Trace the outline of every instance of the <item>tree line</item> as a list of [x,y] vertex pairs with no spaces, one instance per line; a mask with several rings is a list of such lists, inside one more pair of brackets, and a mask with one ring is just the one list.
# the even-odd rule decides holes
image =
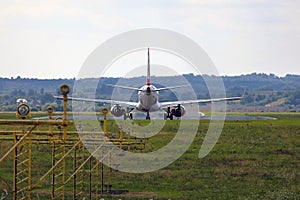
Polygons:
[[[243,105],[252,106],[279,106],[300,107],[300,75],[293,75],[289,74],[284,77],[278,77],[273,74],[261,74],[254,73],[250,74],[237,76],[221,76],[228,97],[241,95],[246,87],[246,92],[245,96],[239,103]],[[62,110],[62,105],[60,101],[56,100],[53,96],[59,94],[59,86],[66,83],[72,87],[76,79],[31,79],[18,77],[15,79],[0,78],[0,111],[15,111],[16,107],[16,100],[19,98],[26,98],[33,111],[43,111],[49,105],[54,105],[56,110]],[[86,97],[95,92],[90,85],[98,84],[95,96],[98,98],[110,99],[113,94],[122,100],[127,100],[136,101],[138,97],[136,92],[113,88],[106,84],[120,84],[128,86],[139,87],[145,83],[145,77],[125,78],[118,78],[107,77],[98,79],[96,78],[83,79],[79,80],[83,88],[82,93],[78,94],[81,97]],[[158,87],[174,86],[189,83],[193,89],[198,98],[206,99],[211,98],[205,81],[214,81],[217,76],[203,75],[185,74],[181,76],[169,76],[163,77],[155,76],[151,77],[152,83]],[[176,94],[171,91],[164,91],[160,92],[160,101],[177,100],[178,98],[185,99],[191,98],[191,94],[184,89],[178,89]]]

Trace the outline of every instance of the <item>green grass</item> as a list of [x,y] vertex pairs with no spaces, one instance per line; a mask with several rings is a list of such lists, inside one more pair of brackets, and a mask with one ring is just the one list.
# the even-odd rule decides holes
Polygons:
[[[14,112],[4,112],[0,113],[0,119],[16,119],[16,113]],[[45,112],[31,112],[31,114],[30,118],[39,117],[44,117],[49,115],[45,114]]]
[[[171,165],[164,169],[156,172],[151,173],[151,177],[159,177],[154,179],[158,181],[150,185],[148,190],[153,190],[153,185],[159,197],[170,197],[174,199],[201,199],[205,198],[212,199],[251,199],[255,198],[264,199],[268,199],[272,198],[279,199],[298,199],[300,190],[299,171],[300,163],[299,159],[300,151],[300,119],[297,117],[292,119],[286,119],[274,121],[251,121],[247,122],[241,121],[227,121],[224,127],[223,132],[217,144],[211,153],[203,159],[198,159],[197,156],[204,134],[207,128],[208,122],[201,123],[200,130],[194,142],[186,153],[179,159]],[[144,179],[137,178],[138,183],[142,185]]]
[[[114,189],[126,189],[131,191],[127,194],[118,196],[111,195],[105,199],[183,199],[300,199],[300,115],[287,113],[259,113],[259,115],[275,117],[279,120],[265,121],[226,121],[221,136],[211,152],[203,159],[198,159],[198,154],[209,124],[206,120],[201,121],[197,134],[192,144],[183,156],[170,165],[158,171],[140,174],[133,174],[113,171],[109,174],[111,183]],[[161,132],[149,139],[146,145],[146,151],[152,151],[165,145],[174,137],[178,121],[168,121]],[[36,168],[34,172],[36,176],[35,181],[49,166],[49,148],[46,144],[35,147],[33,161]],[[0,164],[0,177],[12,185],[12,157]],[[45,182],[41,188],[32,193],[40,193],[40,197],[45,193],[50,192],[49,182]],[[1,148],[0,157],[13,144],[4,141],[0,141]],[[0,181],[0,190],[7,187]],[[68,190],[72,191],[72,185],[67,185]],[[116,125],[110,124],[112,128],[116,131]],[[141,125],[148,122],[140,121]],[[0,127],[1,131],[6,127]]]

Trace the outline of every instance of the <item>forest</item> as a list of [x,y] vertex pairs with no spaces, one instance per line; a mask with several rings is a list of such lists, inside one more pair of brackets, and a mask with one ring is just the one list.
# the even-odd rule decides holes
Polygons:
[[[190,84],[197,98],[205,99],[210,98],[210,95],[206,83],[212,81],[217,78],[222,78],[226,92],[227,97],[242,95],[246,88],[245,96],[238,104],[249,106],[285,106],[293,110],[300,107],[300,75],[296,75],[288,74],[284,77],[279,77],[273,74],[253,73],[251,74],[236,76],[224,76],[218,77],[211,75],[202,75],[186,74],[179,76],[155,76],[151,77],[152,84],[158,87],[166,87],[186,84]],[[141,87],[145,82],[145,77],[121,78],[104,77],[98,78],[74,79],[36,79],[22,78],[18,76],[17,78],[0,78],[0,111],[15,111],[16,107],[16,100],[19,98],[25,98],[31,107],[32,111],[43,111],[49,105],[53,105],[57,111],[62,109],[61,102],[55,99],[53,95],[59,95],[59,86],[62,84],[69,84],[72,88],[75,82],[80,83],[83,92],[75,94],[78,96],[85,97],[93,95],[97,98],[102,98],[106,99],[115,98],[120,98],[117,100],[126,100],[137,101],[137,92],[134,92],[121,89],[116,89],[105,84],[117,84],[135,87]],[[176,96],[172,90],[160,92],[160,102],[186,98],[187,99],[191,98],[190,93],[183,88],[176,90]],[[92,87],[97,86],[95,91]]]

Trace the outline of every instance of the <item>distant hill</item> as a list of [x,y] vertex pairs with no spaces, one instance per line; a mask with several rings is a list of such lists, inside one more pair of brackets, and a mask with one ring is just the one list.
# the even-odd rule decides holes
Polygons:
[[[245,97],[241,102],[242,105],[256,106],[286,106],[295,107],[300,106],[300,75],[287,75],[284,77],[278,77],[273,74],[261,74],[253,73],[251,74],[236,76],[222,76],[227,96],[237,96],[242,94],[244,88],[248,88]],[[43,110],[46,105],[53,104],[60,108],[60,104],[52,96],[59,93],[59,86],[62,84],[68,84],[72,87],[74,83],[75,79],[31,79],[18,77],[14,79],[0,78],[0,110],[14,110],[17,98],[25,98],[31,102],[34,110]],[[216,76],[185,74],[181,76],[153,77],[151,79],[152,83],[157,86],[172,86],[184,84],[188,81],[191,85],[199,98],[210,98],[204,79],[210,81],[216,78]],[[83,96],[88,93],[92,93],[91,85],[98,85],[96,92],[96,97],[103,98],[110,98],[114,89],[105,84],[121,84],[129,86],[139,87],[145,83],[145,76],[132,78],[102,78],[98,79],[94,78],[80,80],[84,87],[84,92]],[[160,101],[177,100],[176,96],[170,91],[164,91],[160,93]],[[137,100],[137,93],[132,94],[128,91],[122,90],[122,96],[130,95],[131,100]],[[182,89],[182,96],[188,98],[190,94],[186,93]]]

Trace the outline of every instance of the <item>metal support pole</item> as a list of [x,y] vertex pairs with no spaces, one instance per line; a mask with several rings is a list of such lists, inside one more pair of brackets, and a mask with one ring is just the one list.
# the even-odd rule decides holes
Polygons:
[[[17,198],[17,179],[16,174],[18,173],[17,168],[17,161],[18,153],[17,148],[14,148],[14,172],[13,187],[13,199],[16,200]],[[16,144],[18,141],[18,136],[16,135],[14,135],[14,143]]]
[[55,197],[55,173],[54,169],[55,163],[55,143],[53,140],[52,142],[51,146],[52,145],[51,149],[52,153],[51,157],[52,161],[52,168],[51,172],[52,176],[52,182],[51,180],[52,187],[51,198],[54,199]]
[[92,198],[92,156],[89,160],[89,196],[91,200]]
[[[76,172],[77,162],[77,155],[76,150],[78,149],[77,146],[74,150],[74,161],[73,168],[74,166],[73,171]],[[73,199],[76,199],[76,188],[77,190],[76,185],[76,174],[74,175],[73,184]]]
[[101,186],[101,193],[103,196],[104,192],[104,165],[102,161],[101,166],[101,181],[102,179]]
[[32,131],[30,131],[28,144],[28,184],[27,195],[28,199],[32,199],[30,198],[31,192],[31,170],[32,158],[31,160],[32,156]]
[[120,129],[119,138],[119,143],[121,144],[119,144],[121,151],[122,149],[123,135],[123,131],[121,127]]
[[[62,165],[63,165],[62,168],[63,168],[62,171],[63,171],[62,178],[62,200],[64,200],[65,194],[64,195],[65,191],[65,180],[66,166],[66,162],[64,158]],[[63,129],[63,154],[64,156],[66,152],[66,148],[67,132],[67,126],[64,126]],[[66,122],[67,120],[67,94],[65,94],[63,95],[64,107],[64,117],[63,121]]]
[[107,116],[106,115],[108,114],[104,114],[104,121],[103,126],[104,132],[104,136],[106,136],[107,132]]

